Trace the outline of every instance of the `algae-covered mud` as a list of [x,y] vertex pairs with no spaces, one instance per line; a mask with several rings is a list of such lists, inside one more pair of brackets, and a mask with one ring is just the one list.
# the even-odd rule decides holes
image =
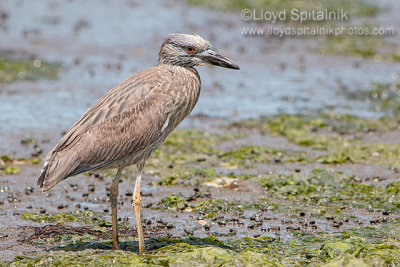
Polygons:
[[[400,7],[395,0],[379,3],[361,0],[347,1],[209,1],[203,0],[169,1],[23,1],[2,1],[0,8],[0,266],[190,266],[400,266],[400,142],[399,35],[369,37],[353,36],[325,36],[301,38],[279,38],[272,36],[243,36],[242,27],[271,25],[264,21],[246,22],[239,17],[242,9],[273,10],[308,9],[347,10],[351,16],[350,22],[324,21],[316,25],[335,26],[398,27]],[[197,33],[210,40],[216,49],[236,61],[242,69],[234,73],[206,66],[198,68],[202,81],[202,93],[197,106],[179,129],[175,130],[147,162],[142,185],[142,221],[147,252],[138,257],[135,219],[131,202],[135,167],[124,168],[118,201],[118,217],[121,251],[111,251],[110,187],[116,170],[87,173],[69,178],[44,194],[35,184],[46,154],[83,112],[111,87],[133,73],[156,64],[159,47],[164,37],[171,32]],[[291,19],[280,22],[285,26],[315,26],[311,20],[300,25]]]

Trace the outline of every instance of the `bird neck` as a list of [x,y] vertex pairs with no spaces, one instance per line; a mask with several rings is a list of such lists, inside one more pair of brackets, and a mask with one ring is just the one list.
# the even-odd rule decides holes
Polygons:
[[166,69],[167,69],[173,72],[180,71],[189,71],[197,73],[197,72],[195,68],[191,66],[184,66],[178,65],[162,62],[159,61],[157,66]]

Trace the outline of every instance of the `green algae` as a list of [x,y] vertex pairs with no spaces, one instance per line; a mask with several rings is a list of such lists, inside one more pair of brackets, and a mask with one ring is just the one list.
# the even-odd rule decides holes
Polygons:
[[268,189],[265,196],[262,197],[269,200],[265,203],[260,203],[264,206],[274,200],[287,202],[280,202],[276,209],[282,212],[295,213],[296,215],[299,211],[308,212],[314,216],[325,216],[329,214],[338,217],[347,217],[352,216],[352,209],[365,209],[371,211],[389,211],[398,214],[400,213],[399,205],[400,201],[399,186],[399,182],[392,182],[384,188],[378,185],[367,185],[356,181],[355,176],[348,175],[328,169],[317,167],[309,175],[293,174],[284,175],[280,174],[274,175],[267,175],[247,176],[248,179],[252,179]]
[[[213,167],[228,164],[239,166],[253,166],[255,162],[265,163],[278,162],[315,162],[318,158],[305,152],[278,150],[261,147],[242,147],[236,150],[222,152],[215,148],[217,144],[231,141],[237,137],[213,136],[210,142],[203,142],[206,137],[200,131],[194,135],[201,140],[193,145],[193,139],[185,137],[192,135],[182,132],[183,139],[177,138],[162,149],[179,152],[180,146],[185,144],[188,148],[182,153],[183,163],[178,159],[173,160],[165,153],[165,158],[158,156],[152,159],[161,161],[167,171],[158,185],[184,184],[193,180],[200,183],[214,177],[224,176],[255,181],[265,188],[265,192],[259,195],[259,199],[237,202],[218,199],[192,199],[171,194],[152,207],[174,211],[201,212],[208,219],[216,218],[219,213],[235,213],[250,210],[274,211],[290,218],[297,218],[300,211],[319,218],[330,215],[336,220],[355,219],[354,209],[375,212],[380,211],[391,214],[380,227],[354,227],[350,230],[333,233],[308,233],[293,232],[294,240],[288,241],[268,237],[233,239],[221,241],[215,238],[198,238],[194,237],[173,239],[163,238],[146,239],[147,255],[137,256],[138,249],[136,240],[132,238],[121,240],[122,251],[111,251],[111,240],[101,240],[91,235],[77,236],[69,235],[54,237],[45,241],[55,246],[50,252],[18,257],[11,263],[6,264],[19,266],[52,265],[65,266],[69,264],[77,266],[87,265],[106,266],[112,265],[159,266],[203,265],[218,266],[297,266],[302,265],[321,266],[325,264],[329,266],[340,266],[340,264],[363,264],[381,266],[398,266],[399,262],[399,238],[400,226],[395,217],[400,211],[400,185],[397,180],[385,186],[362,184],[356,176],[348,175],[325,168],[316,168],[309,174],[298,173],[250,175],[219,174]],[[271,123],[270,118],[264,125],[255,120],[249,125],[238,123],[235,128],[257,128],[265,134],[270,133],[284,135],[285,131],[296,127],[307,133],[338,136],[336,141],[316,142],[309,147],[329,153],[336,152],[329,146],[338,144],[340,140],[347,140],[350,146],[363,143],[352,136],[372,131],[383,132],[397,128],[386,120],[365,120],[350,116],[339,116],[303,117],[290,122],[292,114],[287,118]],[[61,217],[57,220],[37,217],[37,221],[70,222],[75,221]],[[396,151],[392,151],[393,155],[386,155],[387,147],[383,147],[380,153],[394,159]],[[207,156],[206,161],[196,159],[197,151]],[[94,224],[102,220],[100,215],[97,220],[79,221]],[[294,124],[281,130],[280,125],[288,122]],[[202,166],[188,167],[188,162],[192,164]],[[225,240],[231,237],[221,234]],[[368,158],[356,159],[367,162]],[[375,153],[370,157],[380,156]],[[211,233],[217,237],[219,233]],[[168,166],[172,161],[174,166]]]
[[175,195],[170,195],[166,197],[161,199],[158,203],[157,206],[153,206],[153,208],[157,208],[166,209],[174,211],[183,210],[188,207],[187,202],[186,204],[186,199]]
[[[216,177],[212,167],[220,167],[229,169],[240,168],[253,168],[257,164],[286,163],[320,163],[327,164],[356,163],[378,165],[388,165],[394,167],[400,167],[400,145],[396,144],[374,143],[368,143],[360,140],[360,135],[372,132],[386,132],[399,129],[399,121],[393,118],[367,119],[360,118],[346,114],[322,113],[317,116],[284,114],[242,121],[230,124],[228,128],[239,130],[239,134],[231,135],[208,134],[200,131],[187,131],[179,130],[156,151],[149,161],[147,170],[153,174],[161,176],[161,180],[154,184],[161,185],[172,185],[177,184],[194,185]],[[280,135],[300,146],[323,152],[319,153],[308,151],[281,149],[272,148],[261,146],[243,146],[226,151],[217,150],[217,145],[234,140],[244,135],[242,129],[249,129],[254,128],[259,129],[262,134]],[[187,168],[188,164],[197,166]]]
[[175,211],[182,211],[184,210],[188,212],[200,211],[204,213],[207,213],[207,217],[212,217],[217,212],[243,212],[243,207],[239,202],[234,202],[218,199],[209,199],[192,204],[189,204],[188,199],[189,198],[181,197],[172,194],[166,197],[162,198],[159,202],[152,206],[153,209],[161,209]]
[[360,259],[358,259],[354,256],[350,254],[343,254],[336,259],[327,264],[323,265],[325,267],[337,267],[342,266],[361,267],[367,267],[368,265],[364,263],[364,261]]
[[390,193],[391,194],[396,195],[400,194],[400,181],[395,181],[391,183],[386,187],[386,193]]
[[[356,210],[367,210],[371,212],[400,213],[400,183],[396,181],[390,183],[385,187],[378,185],[361,183],[355,175],[348,175],[325,168],[317,167],[308,176],[299,173],[279,174],[247,175],[229,175],[235,178],[251,180],[259,184],[265,188],[265,192],[259,196],[258,200],[253,200],[249,202],[243,201],[239,202],[213,198],[193,202],[192,198],[181,197],[176,195],[170,195],[162,199],[151,208],[156,209],[161,209],[173,211],[202,212],[208,218],[214,218],[215,214],[241,212],[248,210],[269,210],[279,212],[291,216],[300,212],[305,212],[316,217],[334,216],[338,220],[353,219],[357,217]],[[386,221],[396,221],[391,218]]]
[[356,227],[351,230],[340,233],[326,234],[320,235],[325,241],[321,247],[319,257],[325,261],[329,261],[344,255],[350,254],[358,258],[362,258],[364,262],[370,265],[374,263],[381,263],[375,266],[380,266],[388,264],[394,266],[400,264],[399,234],[394,232],[399,230],[399,224],[394,224],[394,225],[379,227]]
[[[347,88],[343,88],[343,92],[345,96],[349,99],[353,101],[360,101],[369,104],[372,110],[386,114],[385,115],[385,120],[387,121],[391,120],[393,125],[400,125],[400,83],[396,82],[390,83],[372,83],[370,88],[367,91],[363,90],[351,91]],[[396,76],[392,77],[397,80]]]
[[0,169],[0,173],[2,173],[8,175],[15,175],[21,173],[21,169],[19,167],[13,166],[5,166],[4,168]]
[[0,158],[2,162],[8,162],[12,161],[12,158],[10,156],[6,155],[2,155]]
[[26,212],[21,214],[21,218],[27,220],[44,223],[52,223],[56,222],[61,223],[78,222],[82,222],[88,224],[97,224],[101,226],[108,225],[108,224],[104,219],[104,214],[100,212],[86,211],[72,211],[72,212],[52,214],[28,213]]
[[[16,159],[11,157],[11,156],[6,155],[2,155],[0,158],[0,167],[2,166],[16,164],[20,165],[33,164],[33,165],[41,163],[42,161],[41,159],[37,157],[27,158],[20,158]],[[19,167],[14,167],[17,168]]]
[[212,147],[223,142],[235,139],[237,137],[234,135],[223,135],[219,134],[200,131],[192,131],[182,130],[178,129],[178,130],[173,131],[165,141],[161,147],[163,152],[168,153],[175,153],[177,150],[188,153],[194,153],[198,155],[205,154],[214,153],[218,150]]
[[295,151],[276,149],[266,147],[258,146],[243,146],[235,150],[228,151],[224,153],[219,156],[220,164],[218,164],[222,167],[230,167],[239,166],[243,168],[249,168],[254,167],[258,163],[268,163],[291,162],[306,162],[307,155],[305,152]]
[[193,210],[198,211],[200,211],[204,213],[211,214],[222,212],[242,212],[244,211],[244,207],[241,203],[235,202],[219,199],[210,199],[201,202],[193,206]]
[[[297,266],[329,264],[326,266],[338,266],[342,263],[355,263],[379,266],[395,266],[400,264],[400,246],[399,237],[400,223],[381,227],[355,227],[351,230],[332,233],[299,234],[294,241],[284,242],[277,238],[266,237],[219,240],[214,237],[201,238],[191,237],[178,239],[158,238],[146,239],[147,254],[138,257],[136,242],[122,240],[121,245],[127,249],[119,251],[111,250],[109,244],[104,242],[93,243],[85,247],[77,247],[73,250],[59,245],[55,250],[30,256],[19,256],[9,265],[16,266],[51,265],[65,266],[70,265],[80,266],[87,265],[106,266],[110,265],[161,266],[177,266],[197,264],[201,266]],[[90,241],[90,237],[85,237]],[[102,248],[100,244],[104,244]]]
[[[317,50],[320,52],[326,54],[337,55],[341,56],[350,55],[362,58],[372,58],[378,60],[387,60],[396,62],[400,61],[400,55],[397,51],[397,47],[395,44],[389,43],[384,39],[380,36],[367,35],[343,35],[339,36],[328,36],[323,43],[323,45]],[[365,26],[357,26],[365,29],[368,28],[371,33],[373,28]]]
[[192,184],[198,184],[210,179],[214,178],[218,176],[214,169],[215,168],[196,168],[192,167],[186,168],[183,167],[176,170],[171,174],[167,176],[162,177],[159,181],[155,182],[156,185],[168,186],[173,185],[180,183],[184,183],[189,182]]
[[[399,125],[398,121],[385,118],[377,119],[366,119],[347,114],[329,113],[321,113],[316,116],[297,114],[283,114],[272,116],[264,116],[257,119],[250,119],[229,124],[228,128],[239,128],[258,129],[263,134],[275,133],[283,136],[293,142],[301,145],[322,147],[328,143],[328,140],[323,139],[313,141],[312,138],[316,137],[319,139],[324,137],[317,136],[319,132],[344,135],[373,132],[384,132],[395,129],[398,129]],[[317,133],[306,140],[299,139],[303,132],[307,132],[308,134]]]
[[[165,177],[171,176],[171,169],[173,168],[176,174],[185,176],[186,169],[179,169],[189,163],[199,165],[208,166],[209,162],[213,162],[219,153],[220,153],[216,146],[224,142],[231,141],[239,137],[237,135],[229,134],[227,135],[197,131],[187,131],[178,129],[171,133],[170,135],[160,147],[149,159],[146,165],[146,169],[155,174]],[[165,178],[166,180],[171,179],[170,183],[174,183],[171,178]]]
[[396,144],[374,143],[367,143],[357,139],[357,134],[372,132],[384,132],[400,128],[397,119],[363,119],[348,115],[332,114],[321,114],[317,116],[296,115],[282,114],[277,116],[264,117],[231,124],[228,127],[243,128],[254,128],[259,129],[262,134],[277,134],[283,136],[297,145],[311,148],[315,150],[326,151],[326,153],[316,157],[309,155],[296,162],[315,162],[328,164],[347,163],[359,163],[377,165],[399,166],[400,154],[400,145]]
[[35,81],[41,79],[53,79],[57,77],[59,71],[60,65],[33,58],[22,58],[12,57],[0,56],[0,84],[5,83],[9,83],[17,81]]
[[374,110],[378,111],[382,111],[386,112],[389,116],[393,116],[398,118],[400,114],[400,83],[391,83],[393,84],[385,83],[373,83],[370,90],[364,92],[360,92],[357,98],[361,100],[369,103]]
[[59,246],[66,246],[77,243],[80,244],[88,242],[93,242],[98,241],[98,237],[89,234],[81,235],[66,234],[64,235],[59,235],[48,238],[42,241],[45,243],[50,244],[55,244]]

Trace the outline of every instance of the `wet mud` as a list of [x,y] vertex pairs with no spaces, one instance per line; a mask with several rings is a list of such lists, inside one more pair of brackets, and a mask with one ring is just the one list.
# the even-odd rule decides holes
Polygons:
[[[234,11],[207,9],[201,1],[194,6],[178,1],[154,1],[157,5],[136,1],[124,1],[114,6],[109,1],[57,2],[48,0],[35,3],[31,1],[6,1],[0,5],[0,59],[16,70],[17,75],[0,75],[0,265],[81,265],[87,263],[100,266],[125,265],[175,266],[187,262],[220,266],[273,266],[366,264],[380,266],[400,266],[400,164],[398,94],[399,63],[385,58],[366,58],[332,51],[321,55],[319,40],[245,37],[239,33],[244,24]],[[132,73],[155,64],[159,47],[164,35],[174,32],[195,32],[211,41],[214,47],[239,63],[242,72],[236,75],[211,67],[198,68],[203,84],[202,95],[194,111],[147,162],[142,189],[142,219],[147,251],[143,257],[137,256],[135,219],[131,200],[135,175],[135,167],[125,168],[119,187],[118,209],[121,251],[111,251],[109,190],[115,171],[94,172],[69,178],[44,194],[35,184],[46,154],[80,115],[111,87]],[[378,23],[385,21],[398,25],[397,6],[392,0],[384,4],[393,8],[359,20]],[[212,32],[205,25],[215,22],[217,26]],[[92,17],[84,13],[88,8],[93,10]],[[389,40],[398,42],[398,35]],[[134,27],[140,22],[143,28]],[[178,16],[181,22],[176,26]]]

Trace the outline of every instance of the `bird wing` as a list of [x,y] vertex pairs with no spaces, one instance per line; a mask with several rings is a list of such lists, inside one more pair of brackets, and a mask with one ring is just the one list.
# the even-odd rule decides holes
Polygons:
[[38,183],[44,190],[48,190],[60,181],[70,176],[93,169],[99,168],[117,160],[122,159],[131,153],[145,149],[158,137],[165,126],[170,114],[174,109],[174,98],[166,87],[171,85],[163,84],[166,74],[155,68],[151,68],[138,73],[130,77],[113,88],[86,112],[70,129],[50,153],[47,158]]

